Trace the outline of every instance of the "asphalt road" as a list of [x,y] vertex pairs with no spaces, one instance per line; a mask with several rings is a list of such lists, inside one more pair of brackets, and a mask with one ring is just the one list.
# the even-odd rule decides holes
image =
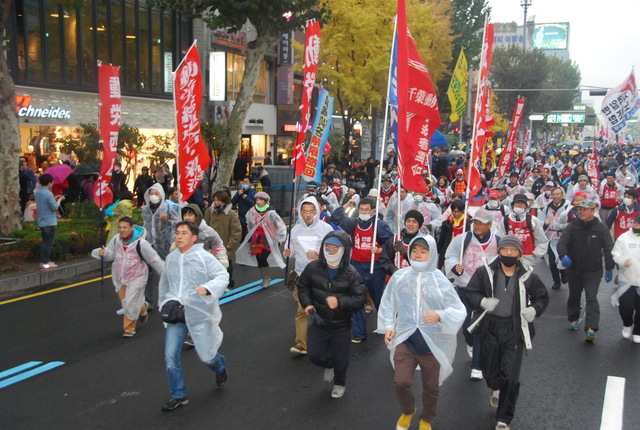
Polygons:
[[[120,306],[109,279],[105,281],[105,297],[101,298],[99,281],[23,300],[0,305],[0,429],[111,429],[116,428],[193,429],[393,429],[400,412],[392,387],[393,371],[381,336],[371,333],[375,328],[375,312],[368,317],[369,341],[353,346],[346,393],[341,400],[330,399],[331,384],[322,382],[322,371],[303,357],[294,357],[288,352],[293,343],[295,304],[283,282],[222,305],[224,340],[221,350],[228,362],[229,378],[225,388],[216,388],[214,374],[199,361],[194,349],[184,349],[182,358],[190,404],[167,414],[159,408],[169,397],[163,359],[164,331],[157,311],[132,339],[121,339],[121,318],[114,313]],[[584,333],[567,331],[565,314],[566,286],[560,291],[550,291],[551,301],[546,313],[537,321],[534,348],[524,359],[520,397],[512,429],[600,429],[607,376],[626,377],[624,429],[638,429],[640,396],[640,346],[621,338],[621,324],[617,311],[607,303],[613,286],[602,284],[600,291],[601,329],[594,345],[584,341]],[[442,387],[434,429],[493,429],[495,424],[486,383],[469,381],[469,360],[460,334],[454,372]],[[2,372],[32,361],[65,364],[2,388],[8,378]],[[258,279],[257,268],[236,267],[236,285],[242,286]],[[539,264],[537,273],[550,285],[550,275],[544,263]],[[416,417],[411,429],[418,429]],[[284,271],[274,271],[281,279]]]

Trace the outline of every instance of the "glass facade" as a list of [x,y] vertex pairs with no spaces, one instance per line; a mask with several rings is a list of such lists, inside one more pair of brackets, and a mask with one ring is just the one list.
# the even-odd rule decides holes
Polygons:
[[[226,56],[227,70],[227,101],[235,101],[237,98],[245,69],[246,57],[243,55],[227,52]],[[256,85],[253,100],[257,103],[268,103],[267,65],[266,61],[261,61],[259,76]]]
[[16,0],[13,4],[10,26],[11,48],[8,52],[9,64],[16,84],[44,86],[63,89],[97,90],[97,60],[121,66],[121,85],[123,94],[136,95],[171,95],[167,81],[170,77],[169,72],[177,65],[192,42],[192,26],[190,17],[175,12],[163,11],[149,8],[143,0],[134,1],[116,0],[86,0],[81,9],[69,10],[49,0]]

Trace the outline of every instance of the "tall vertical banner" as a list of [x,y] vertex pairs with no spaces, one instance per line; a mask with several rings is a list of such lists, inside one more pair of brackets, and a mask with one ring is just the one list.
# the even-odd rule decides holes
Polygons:
[[320,25],[318,21],[314,20],[307,23],[304,54],[303,73],[303,90],[300,108],[301,114],[301,119],[296,141],[292,156],[292,161],[295,165],[295,175],[296,177],[303,173],[305,166],[305,156],[306,150],[303,146],[307,129],[310,123],[311,101],[313,89],[315,83],[319,60],[320,36]]
[[456,122],[464,115],[466,108],[466,104],[468,77],[468,64],[463,50],[462,49],[453,72],[449,87],[447,93],[451,106],[452,112],[450,116],[451,122]]
[[517,100],[514,110],[510,127],[506,144],[501,155],[496,175],[500,179],[504,177],[506,171],[508,170],[515,158],[518,141],[518,132],[521,123],[524,107],[525,98],[519,97]]
[[594,135],[594,140],[592,153],[588,160],[587,167],[586,171],[589,176],[591,180],[591,184],[594,189],[599,189],[599,181],[600,173],[598,168],[597,147],[597,141]]
[[418,51],[407,26],[405,4],[404,0],[398,0],[397,37],[397,75],[398,119],[398,169],[402,185],[409,191],[426,192],[426,184],[422,176],[422,172],[428,158],[431,137],[441,123],[436,94],[427,68]]
[[312,131],[312,136],[303,167],[302,179],[306,181],[315,181],[320,183],[322,179],[322,155],[328,140],[331,124],[333,108],[333,98],[328,96],[328,91],[323,88],[318,98],[318,107]]
[[201,108],[203,94],[202,87],[202,79],[200,59],[195,40],[175,73],[173,81],[175,110],[178,172],[181,201],[186,201],[198,187],[201,181],[203,172],[211,163],[210,155],[201,134],[199,113]]
[[100,136],[102,141],[103,157],[101,167],[101,175],[94,185],[94,201],[99,207],[103,208],[112,202],[113,198],[113,194],[109,186],[115,163],[122,109],[120,84],[119,77],[119,67],[98,63],[98,72],[99,109],[100,131]]
[[617,133],[625,126],[627,121],[634,115],[640,105],[640,99],[638,95],[634,72],[633,69],[630,74],[624,82],[615,88],[608,90],[602,102],[601,111],[611,125],[614,132]]

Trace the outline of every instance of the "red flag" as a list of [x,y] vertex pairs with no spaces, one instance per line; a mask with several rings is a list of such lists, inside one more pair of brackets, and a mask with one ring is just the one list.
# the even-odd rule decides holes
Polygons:
[[501,155],[496,175],[499,178],[504,177],[505,173],[514,160],[518,142],[518,130],[519,130],[523,113],[525,98],[519,97],[516,102],[508,135],[508,137]]
[[200,59],[195,41],[187,52],[182,62],[175,73],[173,85],[174,91],[174,100],[176,108],[176,132],[178,159],[178,172],[181,201],[185,201],[190,197],[200,184],[204,170],[210,165],[211,161],[207,147],[201,136],[199,112],[201,108],[203,94],[202,89],[202,78],[200,66]]
[[303,147],[303,143],[310,121],[311,100],[317,72],[319,60],[320,34],[320,26],[319,22],[315,20],[307,23],[304,55],[303,74],[304,80],[302,98],[300,107],[301,113],[301,121],[292,155],[292,162],[295,166],[295,177],[299,176],[303,172],[305,165],[305,151]]
[[401,184],[409,191],[426,192],[426,185],[422,177],[422,171],[427,160],[430,147],[430,138],[441,123],[435,91],[427,68],[418,51],[407,26],[405,4],[404,0],[398,0],[397,32],[398,116],[398,167]]
[[99,92],[99,104],[100,134],[102,142],[103,154],[101,169],[101,175],[94,185],[94,202],[102,208],[113,201],[113,195],[109,186],[116,158],[116,153],[118,142],[118,134],[121,121],[121,96],[119,76],[119,67],[115,66],[99,64],[98,88]]
[[597,141],[595,135],[594,137],[593,151],[588,161],[586,170],[592,182],[591,184],[594,189],[599,189],[599,180],[600,174],[598,166],[597,151]]

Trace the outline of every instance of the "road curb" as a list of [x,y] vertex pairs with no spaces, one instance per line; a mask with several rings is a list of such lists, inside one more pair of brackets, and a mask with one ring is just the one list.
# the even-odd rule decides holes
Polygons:
[[67,264],[63,264],[57,268],[53,269],[33,271],[16,274],[7,275],[0,277],[0,293],[16,291],[40,286],[52,283],[59,280],[73,277],[79,275],[98,270],[100,269],[100,261],[92,258],[90,258]]

